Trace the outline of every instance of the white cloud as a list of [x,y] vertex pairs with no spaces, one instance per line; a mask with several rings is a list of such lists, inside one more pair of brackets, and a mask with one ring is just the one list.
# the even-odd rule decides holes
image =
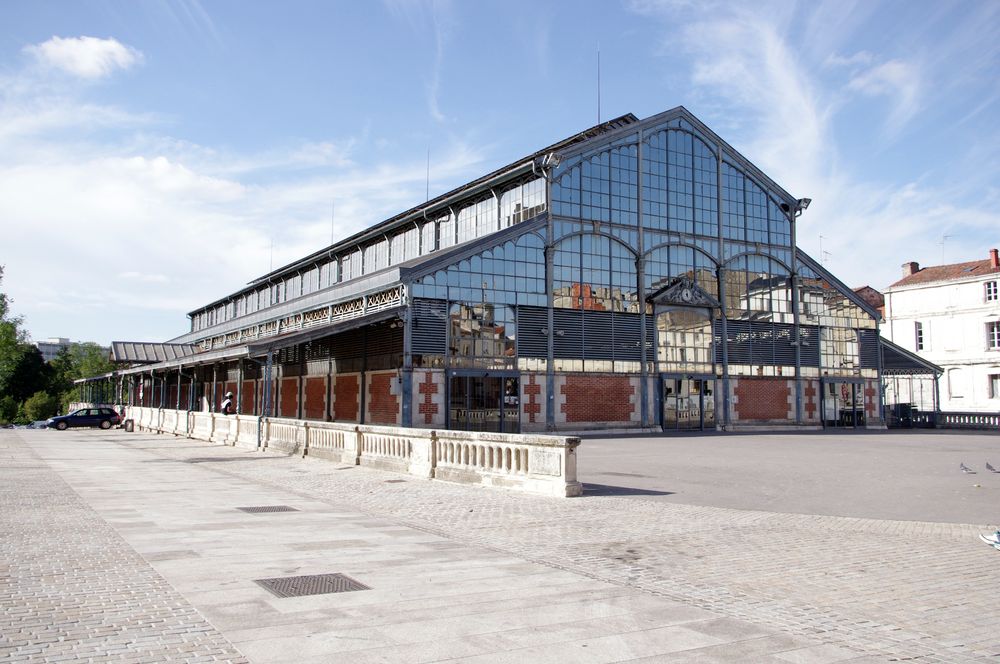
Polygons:
[[[0,118],[31,132],[0,133],[0,214],[6,270],[4,288],[16,299],[17,313],[26,315],[28,327],[39,337],[68,334],[105,343],[112,337],[164,341],[186,331],[185,312],[237,289],[272,266],[280,266],[327,245],[331,240],[330,203],[336,200],[336,239],[343,238],[424,200],[425,162],[402,163],[391,153],[385,162],[357,163],[350,157],[355,146],[377,141],[378,137],[357,136],[271,148],[259,153],[227,152],[162,135],[155,116],[147,117],[138,136],[126,131],[109,140],[107,131],[88,135],[69,111],[71,97],[46,110],[47,99],[0,97]],[[479,153],[460,142],[435,156],[434,188],[448,187],[482,159]],[[115,109],[93,106],[87,115],[95,118],[128,117]],[[44,114],[44,123],[32,119]]]
[[138,50],[118,42],[115,38],[104,39],[86,36],[65,38],[55,36],[40,44],[27,46],[24,50],[35,58],[41,65],[60,70],[85,79],[96,79],[105,77],[119,69],[125,70],[142,62],[144,57]]
[[835,54],[831,54],[825,59],[824,65],[831,67],[856,67],[870,64],[874,57],[869,51],[860,51],[848,56],[842,56]]
[[440,107],[440,95],[445,58],[446,45],[454,26],[454,19],[450,0],[429,0],[425,2],[416,2],[412,0],[383,0],[383,3],[393,15],[409,24],[410,28],[418,35],[432,34],[434,41],[434,58],[426,85],[428,111],[433,120],[439,123],[444,123],[449,120]]
[[885,122],[890,134],[896,135],[920,109],[921,73],[914,64],[896,60],[890,60],[862,72],[853,77],[848,84],[848,89],[870,96],[887,96],[893,101],[893,109]]

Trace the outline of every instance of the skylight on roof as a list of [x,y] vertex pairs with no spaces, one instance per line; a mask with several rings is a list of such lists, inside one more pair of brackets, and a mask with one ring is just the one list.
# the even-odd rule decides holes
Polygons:
[[975,270],[977,266],[971,266],[973,267],[968,267],[963,269],[962,272],[971,272]]

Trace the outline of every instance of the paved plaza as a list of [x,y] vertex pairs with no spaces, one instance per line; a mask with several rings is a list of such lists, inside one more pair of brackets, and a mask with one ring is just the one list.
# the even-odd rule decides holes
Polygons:
[[[583,498],[555,499],[428,481],[324,461],[250,452],[171,436],[95,431],[0,430],[0,661],[471,662],[891,662],[1000,661],[1000,554],[976,539],[1000,519],[1000,475],[984,470],[986,460],[1000,467],[1000,436],[933,432],[589,438],[580,446],[580,477],[587,485]],[[341,572],[371,589],[280,599],[254,580]],[[296,511],[248,513],[236,508],[280,505]]]

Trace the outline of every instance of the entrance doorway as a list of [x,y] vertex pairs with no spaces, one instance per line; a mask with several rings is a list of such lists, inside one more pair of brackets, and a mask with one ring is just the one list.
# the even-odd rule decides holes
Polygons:
[[458,430],[515,433],[519,432],[519,376],[512,374],[499,374],[491,372],[465,372],[451,374],[449,381],[449,428]]
[[715,428],[715,378],[704,378],[667,376],[661,378],[662,394],[662,426],[664,430],[702,430]]
[[823,397],[823,427],[848,427],[853,428],[865,425],[864,392],[861,380],[841,379],[825,379],[821,382]]

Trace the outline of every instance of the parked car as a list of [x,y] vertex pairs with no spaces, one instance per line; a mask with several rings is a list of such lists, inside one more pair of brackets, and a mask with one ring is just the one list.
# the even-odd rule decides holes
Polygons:
[[103,429],[108,429],[120,423],[120,415],[110,408],[83,408],[66,415],[50,418],[47,422],[47,427],[64,430],[70,427],[87,427],[98,426]]

